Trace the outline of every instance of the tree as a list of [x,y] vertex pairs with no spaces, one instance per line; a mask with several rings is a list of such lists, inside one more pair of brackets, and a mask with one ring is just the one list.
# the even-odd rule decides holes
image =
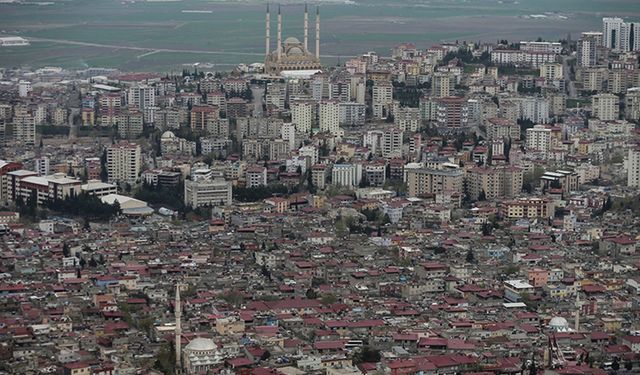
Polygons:
[[108,180],[107,156],[107,152],[106,149],[104,149],[100,159],[101,168],[100,173],[100,177],[102,182],[107,182]]
[[92,257],[91,257],[88,263],[89,267],[93,268],[97,267],[98,264],[96,260]]
[[619,360],[617,357],[615,357],[611,366],[612,370],[616,371],[616,372],[620,369],[620,365]]
[[627,371],[631,371],[633,368],[633,362],[631,361],[626,361],[625,364],[625,368]]
[[309,299],[317,299],[318,297],[318,296],[314,289],[310,288],[306,290],[306,298]]
[[331,294],[324,294],[321,299],[321,303],[324,305],[329,305],[333,304],[337,302],[337,299],[335,295]]
[[378,363],[381,359],[381,355],[380,351],[371,348],[366,346],[359,351],[354,355],[353,361],[355,364],[368,363]]
[[469,249],[466,255],[466,261],[469,263],[473,263],[475,259],[474,257],[474,253],[473,253],[472,249]]
[[70,253],[69,246],[66,242],[65,244],[64,242],[62,250],[64,258],[65,257],[69,257]]
[[487,199],[486,194],[484,190],[485,189],[481,190],[481,191],[478,196],[478,201],[485,201]]

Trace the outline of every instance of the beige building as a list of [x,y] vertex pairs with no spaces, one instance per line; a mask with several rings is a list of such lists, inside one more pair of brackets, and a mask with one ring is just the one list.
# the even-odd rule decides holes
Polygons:
[[628,120],[640,120],[640,87],[636,87],[627,89],[625,100],[626,100],[625,113],[625,118]]
[[448,192],[453,193],[461,193],[463,186],[463,172],[459,169],[438,170],[423,168],[411,169],[406,171],[406,180],[408,188],[408,196],[412,197],[416,197],[428,194],[440,194]]
[[27,145],[36,145],[36,123],[33,115],[27,106],[23,105],[19,105],[14,108],[13,126],[14,130],[14,140]]
[[393,88],[390,82],[386,81],[382,81],[374,84],[372,94],[372,105],[373,117],[376,119],[382,119],[388,117],[390,113],[392,107],[393,99]]
[[117,126],[120,137],[125,138],[135,138],[141,135],[143,131],[143,124],[144,120],[143,113],[138,111],[127,111],[121,113],[118,117],[118,122]]
[[558,63],[545,63],[540,66],[540,76],[550,81],[559,80],[563,78],[563,68],[562,64]]
[[222,318],[216,319],[216,331],[220,336],[224,336],[242,333],[245,331],[245,324],[243,320],[233,316]]
[[613,94],[608,93],[605,93],[592,96],[592,116],[604,121],[610,121],[618,119],[619,111],[619,100],[617,96]]
[[547,199],[533,198],[526,198],[522,199],[505,201],[500,204],[500,214],[505,218],[511,219],[528,218],[549,218],[554,216],[555,208],[553,201]]
[[311,170],[312,176],[312,182],[315,187],[319,190],[324,190],[326,186],[326,180],[328,175],[327,170],[328,170],[326,166],[321,164],[317,164],[312,166]]
[[140,145],[124,141],[117,144],[112,145],[107,148],[107,160],[108,180],[112,183],[126,182],[132,184],[136,182],[141,171],[142,160],[141,153],[141,149]]
[[468,171],[466,177],[466,183],[468,195],[471,200],[478,200],[483,191],[486,199],[505,198],[513,198],[521,192],[523,183],[523,173],[522,169],[515,167],[508,166],[506,167],[491,167],[487,168],[477,167]]
[[14,202],[21,200],[26,203],[35,196],[37,205],[41,205],[50,200],[60,199],[64,199],[70,196],[80,194],[81,190],[81,181],[77,179],[67,177],[62,173],[46,176],[37,176],[36,172],[21,170],[6,173],[7,185],[7,200]]
[[443,72],[435,72],[432,76],[432,81],[431,92],[432,96],[438,98],[442,98],[451,96],[451,92],[455,84],[455,79],[453,75],[449,73]]
[[421,121],[420,108],[415,108],[403,107],[398,109],[394,115],[394,123],[396,127],[403,131],[416,132],[421,128]]
[[514,121],[509,120],[504,118],[489,118],[486,122],[486,132],[488,140],[501,140],[505,139],[518,140],[520,139],[520,128],[518,124]]

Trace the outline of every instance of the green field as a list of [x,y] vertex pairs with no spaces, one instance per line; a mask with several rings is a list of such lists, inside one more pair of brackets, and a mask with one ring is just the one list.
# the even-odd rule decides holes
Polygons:
[[[0,3],[0,33],[42,39],[27,47],[3,48],[0,52],[0,67],[53,65],[71,68],[94,67],[113,67],[125,70],[155,70],[164,71],[182,69],[182,65],[197,62],[216,64],[225,69],[234,64],[261,61],[264,47],[264,1],[220,2],[194,0],[151,2],[130,2],[110,0],[65,0],[47,6]],[[331,64],[350,56],[371,50],[386,54],[395,45],[402,42],[412,42],[423,48],[440,41],[459,40],[533,39],[539,37],[556,40],[570,33],[576,37],[580,31],[600,29],[602,15],[619,15],[640,19],[640,0],[531,0],[509,1],[487,0],[363,0],[355,3],[321,2],[322,27],[321,34],[323,60]],[[302,2],[283,5],[284,35],[302,37]],[[533,19],[529,15],[554,12],[544,19]],[[275,45],[275,8],[272,14],[272,39]],[[184,10],[210,11],[212,13],[185,13]],[[155,49],[167,49],[172,51],[147,54]],[[71,44],[76,42],[96,44],[92,45]]]

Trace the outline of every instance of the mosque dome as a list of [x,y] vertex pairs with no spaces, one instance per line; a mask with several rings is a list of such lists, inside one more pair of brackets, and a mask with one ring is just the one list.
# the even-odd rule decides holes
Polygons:
[[289,37],[285,39],[284,44],[300,44],[300,42],[297,38],[293,37]]
[[568,331],[569,329],[569,324],[567,320],[565,318],[561,317],[555,317],[550,320],[548,324],[549,328],[557,332],[561,332]]
[[304,55],[304,53],[301,48],[297,47],[293,47],[288,50],[287,55],[292,56],[300,56]]
[[206,338],[196,338],[190,342],[184,349],[188,351],[199,352],[203,352],[216,351],[217,347],[213,340]]
[[163,133],[161,137],[163,139],[169,139],[174,138],[176,137],[174,133],[170,131],[167,131]]

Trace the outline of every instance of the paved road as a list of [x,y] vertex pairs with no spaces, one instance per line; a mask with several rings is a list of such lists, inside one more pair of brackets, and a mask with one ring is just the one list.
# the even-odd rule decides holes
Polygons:
[[578,98],[578,95],[577,90],[575,87],[575,82],[571,79],[570,72],[570,67],[568,63],[569,60],[574,59],[574,57],[562,56],[562,60],[564,76],[566,77],[566,81],[567,85],[566,85],[569,97],[570,98]]

